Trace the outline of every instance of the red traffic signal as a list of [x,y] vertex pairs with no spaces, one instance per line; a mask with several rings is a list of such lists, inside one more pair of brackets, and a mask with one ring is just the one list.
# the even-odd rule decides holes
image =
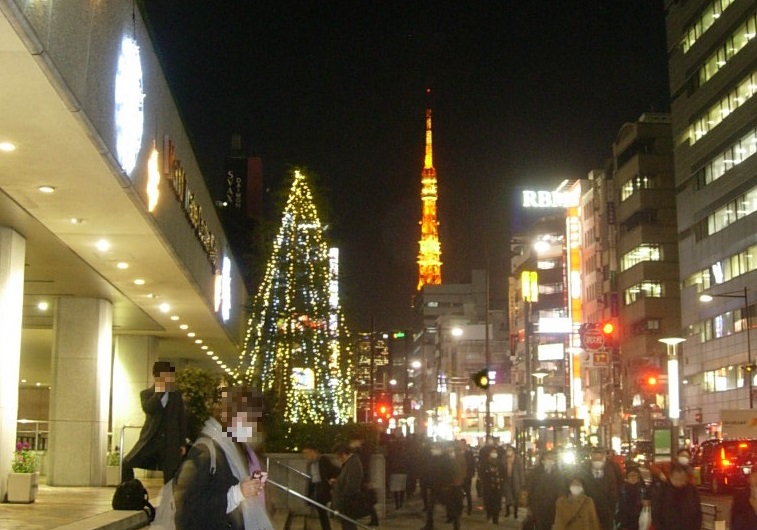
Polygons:
[[601,329],[602,333],[607,336],[614,336],[615,331],[615,327],[614,323],[608,321],[608,322],[603,323]]

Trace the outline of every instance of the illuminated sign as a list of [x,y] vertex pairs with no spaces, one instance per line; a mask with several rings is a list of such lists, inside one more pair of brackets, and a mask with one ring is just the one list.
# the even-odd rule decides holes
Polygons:
[[114,118],[116,137],[116,156],[126,174],[130,175],[135,166],[142,142],[144,120],[143,111],[143,102],[144,98],[142,80],[142,71],[139,47],[134,40],[128,37],[123,37],[117,65],[114,96],[115,110]]
[[528,208],[565,208],[578,206],[579,202],[579,194],[574,191],[567,192],[565,191],[545,191],[523,190],[523,207]]
[[159,189],[160,173],[158,163],[158,152],[154,146],[148,161],[148,179],[146,187],[146,191],[148,199],[148,211],[152,213],[157,205],[159,197]]
[[195,194],[188,188],[186,172],[181,163],[175,156],[174,144],[166,134],[164,140],[164,171],[167,175],[175,195],[186,215],[188,220],[201,244],[214,271],[217,271],[218,253],[215,236],[210,230],[203,216],[202,208],[195,199]]
[[231,299],[231,261],[228,256],[224,256],[222,261],[221,278],[221,315],[224,322],[228,321],[230,317]]
[[564,343],[558,343],[554,344],[538,344],[538,361],[560,361],[564,360]]
[[521,274],[521,278],[522,300],[530,302],[538,302],[538,274],[534,271],[523,271]]
[[572,333],[573,330],[572,319],[568,317],[540,317],[538,321],[538,333]]

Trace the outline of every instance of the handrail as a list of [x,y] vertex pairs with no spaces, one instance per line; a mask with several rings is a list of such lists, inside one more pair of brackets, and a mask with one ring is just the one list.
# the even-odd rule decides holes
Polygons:
[[278,483],[268,478],[265,482],[272,484],[288,493],[317,507],[325,510],[332,514],[345,520],[361,528],[368,530],[373,530],[372,528],[361,523],[345,515],[322,504],[304,495]]
[[144,426],[140,425],[123,425],[120,430],[119,443],[119,483],[123,474],[123,469],[124,447],[124,443],[125,429],[130,428],[140,429]]

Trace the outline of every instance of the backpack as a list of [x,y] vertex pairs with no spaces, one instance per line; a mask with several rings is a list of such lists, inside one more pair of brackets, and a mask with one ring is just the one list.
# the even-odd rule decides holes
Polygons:
[[[156,530],[175,530],[175,524],[176,506],[173,493],[174,478],[163,486],[160,493],[160,503],[158,507],[156,516],[150,519],[151,523],[150,527]],[[208,447],[210,455],[210,472],[212,476],[216,471],[216,455],[214,442],[208,438],[201,438],[195,441],[194,445],[203,444]]]
[[139,479],[132,479],[123,482],[117,486],[112,501],[112,508],[115,510],[135,510],[133,511],[144,510],[147,514],[151,522],[155,517],[156,510],[149,501],[149,493]]

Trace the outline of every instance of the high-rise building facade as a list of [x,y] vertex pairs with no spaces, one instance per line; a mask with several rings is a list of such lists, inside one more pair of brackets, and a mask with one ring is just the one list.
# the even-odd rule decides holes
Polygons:
[[[757,4],[752,0],[690,0],[686,2],[669,0],[666,4],[672,120],[677,194],[683,336],[687,340],[679,349],[682,354],[682,386],[681,421],[695,438],[715,429],[722,409],[745,408],[753,405],[754,370],[750,370],[754,356],[748,334],[755,321],[757,276],[757,158],[757,96]],[[700,298],[703,294],[712,296],[711,302],[703,302]]]

